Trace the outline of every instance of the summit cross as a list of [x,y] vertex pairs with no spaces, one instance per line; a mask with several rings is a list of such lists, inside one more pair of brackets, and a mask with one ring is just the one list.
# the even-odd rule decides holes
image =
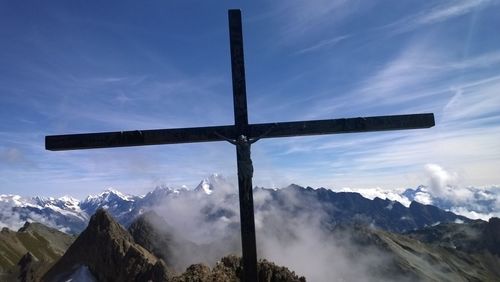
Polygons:
[[228,10],[234,113],[234,125],[202,127],[127,131],[57,135],[45,136],[45,148],[52,151],[136,146],[170,144],[217,141],[227,141],[236,146],[238,177],[243,267],[242,281],[258,281],[257,262],[252,184],[253,167],[250,155],[251,144],[262,138],[269,138],[348,133],[427,128],[435,125],[433,113],[348,118],[253,124],[248,124],[242,29],[241,10]]

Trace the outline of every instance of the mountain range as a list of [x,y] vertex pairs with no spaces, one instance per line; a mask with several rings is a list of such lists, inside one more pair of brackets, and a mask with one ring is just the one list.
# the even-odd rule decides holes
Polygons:
[[[423,227],[441,222],[468,221],[466,217],[474,219],[487,219],[498,214],[500,209],[498,189],[489,189],[467,188],[467,195],[471,195],[467,201],[458,204],[448,198],[433,194],[429,187],[421,186],[398,193],[372,189],[334,191],[322,188],[316,189],[306,188],[293,184],[282,189],[255,188],[256,199],[261,195],[268,201],[261,205],[256,201],[257,212],[268,205],[282,204],[289,193],[301,194],[301,201],[315,199],[321,203],[320,209],[330,215],[330,222],[350,220],[354,217],[358,220],[372,221],[376,226],[392,231],[400,232]],[[64,232],[77,235],[85,228],[91,215],[99,208],[106,208],[123,226],[128,226],[132,220],[145,211],[154,209],[174,199],[200,197],[204,199],[199,203],[203,205],[208,217],[219,218],[223,216],[233,218],[238,214],[236,189],[226,182],[222,176],[214,174],[200,182],[196,189],[189,190],[184,188],[178,189],[161,186],[142,196],[127,195],[113,189],[108,189],[97,195],[89,196],[81,201],[71,197],[51,198],[37,197],[27,198],[15,195],[0,195],[0,225],[16,230],[26,221],[40,222]],[[215,204],[222,204],[221,208]]]

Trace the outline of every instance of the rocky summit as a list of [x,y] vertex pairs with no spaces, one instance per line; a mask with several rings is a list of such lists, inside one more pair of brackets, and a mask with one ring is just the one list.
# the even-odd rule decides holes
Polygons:
[[[207,266],[203,264],[198,264],[192,265],[181,275],[173,278],[171,281],[176,282],[207,281],[241,281],[242,277],[242,259],[235,256],[225,256],[211,269]],[[304,282],[307,280],[303,277],[298,277],[296,274],[285,267],[281,267],[265,260],[260,260],[258,263],[258,279],[262,282]]]

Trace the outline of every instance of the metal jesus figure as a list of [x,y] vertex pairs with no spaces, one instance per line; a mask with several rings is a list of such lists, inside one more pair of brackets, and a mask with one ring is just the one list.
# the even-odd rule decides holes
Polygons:
[[45,136],[45,146],[48,151],[68,150],[153,145],[219,141],[228,141],[236,146],[238,175],[243,264],[243,272],[241,276],[241,280],[254,282],[258,281],[253,199],[252,190],[253,167],[251,157],[251,144],[262,138],[271,138],[331,134],[427,128],[435,125],[433,113],[385,116],[345,118],[321,120],[252,124],[248,123],[243,47],[241,16],[240,10],[229,10],[229,30],[235,124],[231,125],[204,127],[111,132]]
[[253,166],[251,158],[251,144],[252,144],[259,140],[255,138],[251,139],[247,139],[247,136],[241,135],[235,140],[227,139],[225,140],[236,146],[237,157],[237,161],[238,167],[241,167],[241,177],[244,179],[251,179],[253,176]]
[[251,179],[253,176],[253,167],[251,157],[251,149],[250,151],[251,144],[257,141],[257,139],[252,139],[248,140],[246,136],[240,135],[236,141],[231,141],[232,145],[236,145],[238,166],[243,168],[241,170],[242,174],[242,178],[247,179]]

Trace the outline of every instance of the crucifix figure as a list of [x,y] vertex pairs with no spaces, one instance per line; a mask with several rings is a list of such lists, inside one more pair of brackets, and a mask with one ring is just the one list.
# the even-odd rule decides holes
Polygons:
[[242,281],[258,281],[252,185],[253,167],[250,155],[251,144],[262,138],[270,138],[347,133],[427,128],[435,126],[434,115],[430,113],[403,115],[348,118],[321,120],[252,124],[248,123],[245,76],[244,65],[242,28],[240,10],[229,10],[229,27],[231,60],[235,125],[187,128],[145,130],[77,134],[45,136],[45,146],[47,150],[69,150],[168,144],[219,141],[228,141],[236,146],[237,158],[242,247],[243,263]]

